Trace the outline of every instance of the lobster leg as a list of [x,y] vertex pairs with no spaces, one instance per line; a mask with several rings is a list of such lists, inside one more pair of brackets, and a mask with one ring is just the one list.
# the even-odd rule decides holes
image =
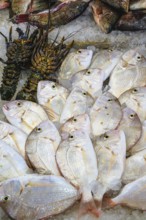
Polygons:
[[0,62],[4,64],[7,64],[6,60],[5,62],[2,58],[0,58]]
[[12,27],[11,25],[9,32],[9,42],[12,42]]
[[24,32],[19,28],[16,28],[16,30],[18,33],[19,34],[19,38],[22,38],[24,36]]
[[29,36],[30,30],[30,25],[28,23],[25,33],[26,38],[30,37]]
[[6,48],[8,47],[9,41],[8,43],[8,38],[1,32],[0,31],[0,35],[2,35],[5,40]]

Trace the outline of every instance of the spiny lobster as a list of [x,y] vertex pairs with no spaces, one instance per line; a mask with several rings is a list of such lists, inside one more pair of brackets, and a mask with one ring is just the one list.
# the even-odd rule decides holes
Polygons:
[[12,40],[12,27],[10,28],[9,35],[9,39],[2,33],[0,31],[0,35],[4,37],[6,45],[6,51],[7,61],[5,61],[1,58],[0,57],[0,61],[6,65],[4,68],[2,80],[1,89],[0,88],[1,94],[1,99],[4,100],[10,100],[13,96],[15,93],[19,79],[21,71],[21,69],[25,67],[25,68],[29,67],[32,53],[33,50],[37,39],[38,30],[35,30],[29,37],[30,30],[30,26],[28,25],[26,29],[25,33],[19,28],[16,29],[19,35],[18,39]]

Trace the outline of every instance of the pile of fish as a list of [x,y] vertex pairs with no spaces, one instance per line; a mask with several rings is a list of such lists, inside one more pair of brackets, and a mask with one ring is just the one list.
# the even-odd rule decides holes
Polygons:
[[50,17],[50,24],[52,28],[67,24],[68,23],[82,14],[88,6],[90,2],[90,4],[93,14],[94,19],[98,26],[104,33],[108,33],[115,29],[116,30],[130,31],[141,30],[146,30],[146,0],[120,0],[122,1],[116,0],[83,0],[53,0],[49,1],[45,0],[34,0],[36,1],[28,0],[10,0],[12,1],[5,0],[1,0],[0,5],[0,10],[10,6],[10,18],[12,22],[16,23],[27,22],[32,25],[43,28],[47,27],[49,19]]
[[128,31],[145,30],[146,28],[146,1],[144,0],[120,0],[122,1],[116,0],[93,0],[95,1],[91,2],[91,6],[93,13],[94,19],[98,26],[104,33],[108,33],[112,31],[113,29],[118,30]]
[[[0,121],[0,206],[12,219],[31,220],[41,220],[61,213],[73,205],[76,201],[80,200],[79,218],[85,216],[87,213],[99,217],[102,209],[110,208],[116,205],[124,205],[135,209],[146,210],[146,133],[146,49],[137,48],[124,52],[117,50],[104,50],[96,53],[88,49],[81,49],[70,52],[62,63],[59,73],[59,83],[51,81],[40,81],[37,88],[37,103],[25,100],[18,100],[10,101],[3,105],[2,109],[7,121]],[[111,195],[116,193],[117,197],[111,198]],[[104,86],[108,79],[108,85]]]

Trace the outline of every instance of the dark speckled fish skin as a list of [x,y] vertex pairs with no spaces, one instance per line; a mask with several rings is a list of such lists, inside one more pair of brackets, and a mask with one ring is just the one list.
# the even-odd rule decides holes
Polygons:
[[107,5],[103,3],[99,0],[95,0],[90,4],[93,12],[94,19],[101,31],[105,32],[103,33],[108,33],[112,31],[113,27],[119,18],[120,17],[120,13],[118,12],[114,9]]
[[126,12],[128,12],[129,8],[129,4],[130,0],[102,0],[102,2],[109,4],[111,6],[116,8],[120,10],[121,9]]
[[21,220],[41,220],[48,219],[50,216],[58,214],[64,211],[75,203],[79,199],[80,195],[77,189],[76,189],[68,182],[62,177],[53,176],[31,175],[27,175],[25,176],[16,178],[5,181],[0,184],[0,205],[5,211],[12,219]]
[[140,11],[131,11],[127,14],[123,15],[117,23],[115,27],[115,29],[125,31],[131,31],[146,30],[146,10],[142,10]]
[[130,10],[137,10],[146,9],[146,0],[131,0],[130,3]]

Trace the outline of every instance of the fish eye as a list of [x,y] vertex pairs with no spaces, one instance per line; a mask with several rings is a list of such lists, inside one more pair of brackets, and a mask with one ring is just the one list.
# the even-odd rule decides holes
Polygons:
[[109,49],[109,52],[112,52],[113,50],[114,49]]
[[82,53],[82,51],[80,50],[76,51],[79,53]]
[[75,137],[72,135],[70,135],[69,138],[72,139]]
[[52,86],[53,89],[57,87],[56,86],[54,83]]
[[108,135],[104,135],[104,140],[108,139],[110,137]]
[[137,56],[137,61],[140,61],[141,60],[141,56],[139,56],[141,55]]
[[108,102],[113,101],[112,99],[109,99],[107,100]]
[[86,96],[88,94],[85,92],[83,92],[83,95]]
[[132,93],[137,93],[139,91],[136,89],[134,89],[133,88]]
[[134,118],[134,114],[132,114],[129,116],[131,120],[132,119]]
[[36,132],[41,132],[43,130],[39,127],[37,127],[36,130]]
[[75,122],[78,120],[75,118],[72,120]]
[[3,200],[4,201],[8,201],[10,198],[10,196],[6,195],[8,196],[3,197],[2,201]]
[[87,71],[87,74],[90,75],[92,73],[89,71]]
[[17,102],[17,106],[20,107],[22,106],[22,103],[21,102]]

